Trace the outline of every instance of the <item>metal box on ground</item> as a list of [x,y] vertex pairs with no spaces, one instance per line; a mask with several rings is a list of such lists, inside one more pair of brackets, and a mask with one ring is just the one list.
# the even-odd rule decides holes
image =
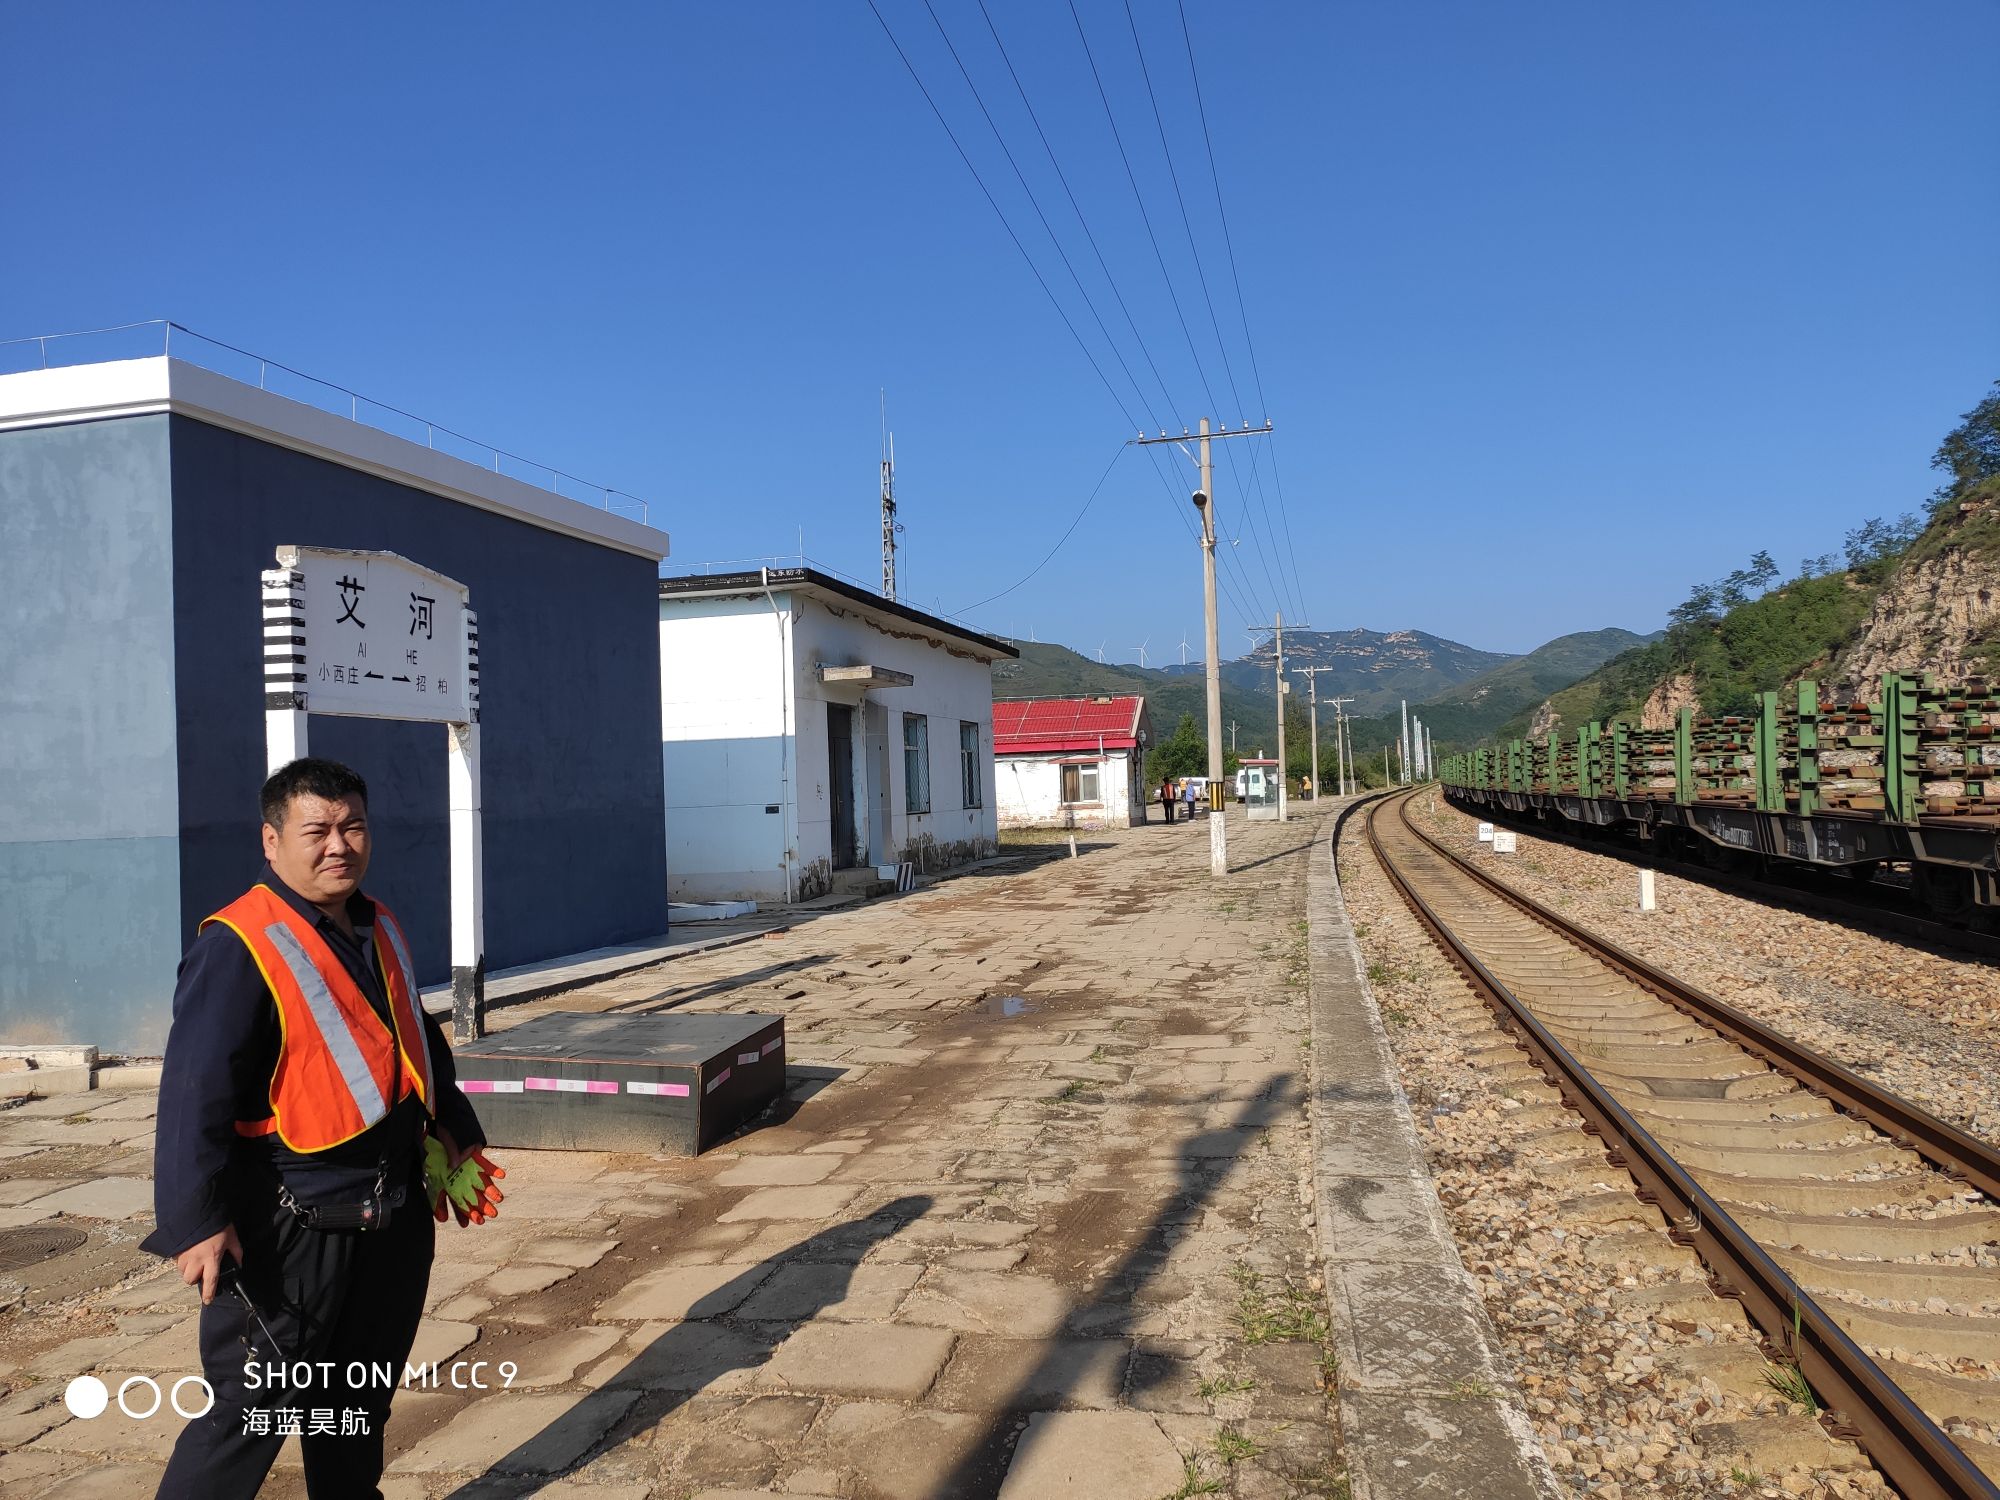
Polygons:
[[783,1091],[785,1074],[784,1017],[765,1014],[613,1015],[555,1011],[456,1050],[457,1079],[476,1107],[491,1145],[498,1147],[698,1154],[761,1112]]

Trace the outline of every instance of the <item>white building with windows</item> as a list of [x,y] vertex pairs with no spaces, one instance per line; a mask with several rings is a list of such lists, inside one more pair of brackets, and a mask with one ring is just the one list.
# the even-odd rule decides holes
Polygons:
[[1152,733],[1144,696],[1133,695],[1001,700],[992,705],[1000,827],[1065,827],[1091,829],[1140,825],[1148,821],[1148,789],[1144,784],[1143,761]]
[[1015,648],[809,567],[663,578],[658,585],[668,887],[674,901],[806,901],[851,883],[872,882],[902,862],[928,874],[998,853],[993,761],[991,664]]

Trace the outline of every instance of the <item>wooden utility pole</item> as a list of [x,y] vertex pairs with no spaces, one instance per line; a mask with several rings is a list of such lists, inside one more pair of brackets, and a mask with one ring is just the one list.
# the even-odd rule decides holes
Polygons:
[[[1311,775],[1315,801],[1322,793],[1318,755],[1316,678],[1319,673],[1334,669],[1328,665],[1319,665],[1311,667],[1294,669],[1294,674],[1307,676],[1309,684],[1309,718],[1312,750],[1311,763]],[[1345,700],[1330,700],[1337,704]]]
[[1349,757],[1347,753],[1344,705],[1353,701],[1352,697],[1336,697],[1329,700],[1335,714],[1337,764],[1338,768],[1338,795],[1345,796],[1350,795],[1348,778],[1349,768]]
[[[1199,486],[1191,498],[1201,518],[1204,593],[1207,762],[1210,797],[1210,847],[1212,876],[1220,877],[1227,873],[1225,805],[1221,790],[1222,778],[1220,654],[1215,552],[1216,536],[1214,517],[1211,439],[1269,434],[1273,429],[1268,421],[1262,428],[1211,431],[1210,418],[1202,417],[1199,425],[1198,450]],[[1184,448],[1190,435],[1185,432],[1179,437],[1140,437],[1131,441],[1136,445],[1173,443]]]
[[1287,783],[1288,777],[1285,726],[1285,701],[1290,685],[1285,679],[1282,633],[1282,611],[1274,611],[1274,664],[1278,714],[1277,738],[1278,788],[1278,821],[1285,822],[1288,817]]

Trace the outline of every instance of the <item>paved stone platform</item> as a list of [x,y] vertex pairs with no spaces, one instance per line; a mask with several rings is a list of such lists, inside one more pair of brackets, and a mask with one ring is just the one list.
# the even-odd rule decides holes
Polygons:
[[[1341,895],[1330,832],[1315,853],[1309,876],[1313,1127],[1317,1214],[1339,1360],[1338,1390],[1354,1500],[1392,1500],[1420,1496],[1448,1500],[1539,1500],[1558,1491],[1523,1404],[1495,1351],[1496,1336],[1444,1216]],[[1345,837],[1362,838],[1363,802],[1343,819]]]
[[[755,1126],[697,1160],[560,1152],[508,1153],[507,1204],[492,1225],[442,1230],[419,1357],[516,1365],[511,1390],[412,1390],[397,1400],[387,1496],[838,1496],[855,1500],[1341,1496],[1347,1482],[1330,1388],[1334,1347],[1316,1241],[1306,1079],[1311,1040],[1305,912],[1314,823],[1232,825],[1233,876],[1219,887],[1207,877],[1207,831],[1198,822],[1092,834],[1084,858],[1008,865],[496,1011],[496,1030],[548,1008],[616,1013],[751,1010],[785,1014],[792,1062],[785,1101]],[[84,1244],[12,1276],[19,1289],[0,1319],[0,1492],[30,1497],[149,1493],[176,1423],[67,1416],[60,1391],[72,1375],[194,1372],[193,1293],[139,1255],[154,1097],[138,1093],[44,1100],[0,1113],[1,1222],[79,1228]],[[289,1448],[265,1493],[304,1494]]]

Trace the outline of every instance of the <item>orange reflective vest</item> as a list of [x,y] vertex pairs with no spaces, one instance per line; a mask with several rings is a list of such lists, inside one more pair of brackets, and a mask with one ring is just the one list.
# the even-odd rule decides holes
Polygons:
[[394,1029],[386,1024],[315,926],[266,885],[260,884],[202,923],[223,923],[245,943],[255,959],[277,1007],[282,1037],[268,1092],[271,1113],[266,1118],[236,1121],[237,1134],[253,1138],[274,1134],[295,1153],[318,1153],[352,1139],[382,1120],[403,1096],[414,1091],[428,1113],[434,1113],[434,1093],[428,1048],[407,941],[388,908],[377,902],[373,941],[378,968],[385,982]]

